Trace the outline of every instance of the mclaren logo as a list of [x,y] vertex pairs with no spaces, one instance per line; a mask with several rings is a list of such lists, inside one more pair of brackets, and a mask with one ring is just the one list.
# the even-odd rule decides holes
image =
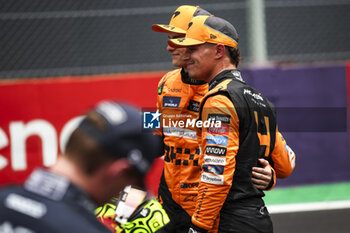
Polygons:
[[186,39],[184,38],[178,38],[177,40],[178,42],[182,42]]
[[180,11],[176,11],[175,13],[174,11],[173,18],[177,17],[180,13]]
[[193,22],[190,22],[188,26],[187,31],[193,24]]
[[210,34],[210,39],[216,39],[218,37],[214,35],[215,34]]

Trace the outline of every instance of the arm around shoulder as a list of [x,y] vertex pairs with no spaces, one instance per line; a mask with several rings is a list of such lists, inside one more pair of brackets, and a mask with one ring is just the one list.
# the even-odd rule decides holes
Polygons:
[[274,149],[271,155],[271,157],[274,163],[274,167],[276,174],[277,178],[287,178],[293,171],[295,167],[295,154],[292,150],[286,143],[281,133],[277,131],[276,136],[275,148]]

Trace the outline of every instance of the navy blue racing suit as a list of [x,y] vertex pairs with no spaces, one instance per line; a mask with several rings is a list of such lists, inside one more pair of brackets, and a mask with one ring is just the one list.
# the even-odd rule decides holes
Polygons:
[[63,177],[42,169],[37,169],[30,175],[29,179],[25,182],[23,187],[8,187],[0,189],[0,232],[14,232],[29,233],[38,232],[49,233],[67,233],[71,232],[92,233],[110,233],[110,231],[97,220],[94,214],[95,205],[93,201],[89,198],[87,194]]

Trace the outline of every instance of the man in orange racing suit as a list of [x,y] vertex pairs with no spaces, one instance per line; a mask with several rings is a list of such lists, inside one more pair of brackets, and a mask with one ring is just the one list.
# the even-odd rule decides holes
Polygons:
[[201,169],[201,174],[195,210],[192,209],[192,221],[190,232],[273,232],[272,222],[262,199],[264,195],[262,190],[255,187],[252,178],[252,168],[258,164],[259,159],[268,160],[276,170],[277,176],[283,178],[288,176],[293,171],[295,155],[286,144],[277,128],[275,110],[271,103],[243,81],[239,72],[236,68],[240,60],[239,51],[237,47],[238,35],[234,27],[224,19],[212,16],[196,16],[191,20],[185,38],[170,39],[168,42],[171,47],[188,47],[184,57],[187,64],[187,71],[191,78],[209,83],[209,91],[203,98],[200,105],[198,138],[202,151],[199,162]]
[[[198,117],[199,103],[208,90],[208,84],[202,81],[190,79],[184,69],[177,69],[167,73],[160,81],[158,88],[157,109],[162,113],[161,117],[165,125],[161,124],[161,129],[158,133],[164,136],[164,168],[158,192],[158,198],[167,212],[171,221],[167,228],[167,232],[186,232],[190,223],[198,190],[200,173],[198,160],[200,151],[196,135],[196,129],[193,127],[182,127],[170,125],[168,123],[181,121],[186,123],[187,119],[194,120]],[[184,37],[188,24],[194,15],[210,15],[210,13],[196,6],[183,5],[177,8],[171,18],[169,25],[158,24],[152,25],[152,30],[157,32],[168,33],[169,39]],[[185,49],[178,49],[168,46],[167,50],[171,53],[173,66],[181,68],[186,64],[182,59]]]
[[[196,135],[196,128],[190,123],[198,117],[199,103],[208,90],[208,84],[202,81],[190,79],[184,69],[179,69],[168,72],[159,82],[157,107],[162,114],[164,126],[158,133],[163,134],[164,138],[165,148],[164,160],[165,162],[164,169],[159,189],[159,200],[163,202],[163,205],[172,221],[172,226],[181,232],[181,229],[187,229],[190,222],[190,217],[193,213],[195,203],[198,190],[200,175],[198,160],[199,147]],[[176,9],[168,26],[157,24],[152,27],[153,31],[168,33],[169,39],[184,37],[188,24],[194,15],[211,15],[208,12],[198,7],[184,5]],[[257,188],[264,189],[269,189],[273,187],[275,180],[275,174],[270,168],[267,160],[261,160],[261,167],[254,167],[252,179]],[[174,48],[168,45],[167,49],[172,55],[172,59],[173,65],[180,68],[186,66],[182,58],[185,48]],[[178,124],[183,121],[184,126],[171,124],[174,122]],[[213,151],[213,153],[220,153],[220,151]],[[168,232],[176,231],[168,229]],[[187,121],[189,123],[186,128]]]

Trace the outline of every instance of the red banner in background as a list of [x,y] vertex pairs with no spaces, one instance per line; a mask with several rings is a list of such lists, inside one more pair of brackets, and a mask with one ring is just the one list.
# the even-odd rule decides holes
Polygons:
[[[140,108],[152,108],[156,107],[157,87],[158,82],[164,73],[141,73],[118,75],[104,75],[84,77],[69,77],[8,81],[0,82],[0,107],[1,111],[0,124],[0,185],[23,182],[33,169],[38,166],[50,166],[55,162],[62,146],[67,138],[72,127],[76,123],[79,116],[98,102],[107,99],[117,100],[134,105]],[[148,178],[154,186],[159,183],[159,165]]]

